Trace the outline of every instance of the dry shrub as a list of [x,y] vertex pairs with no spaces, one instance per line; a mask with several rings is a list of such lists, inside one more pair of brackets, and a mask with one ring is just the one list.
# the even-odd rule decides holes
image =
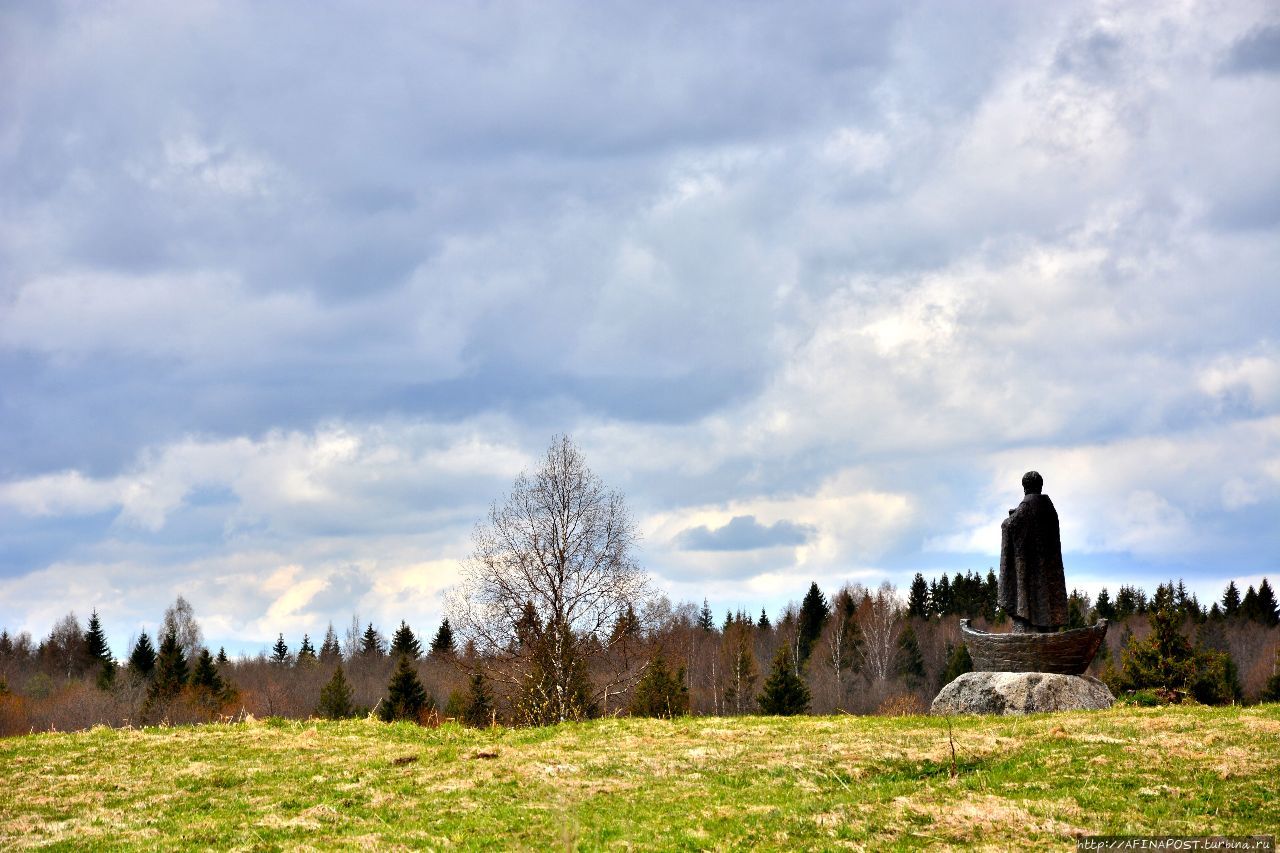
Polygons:
[[889,697],[883,701],[877,710],[877,716],[904,716],[924,714],[927,710],[922,700],[914,694],[898,694]]
[[0,695],[0,736],[9,736],[29,733],[32,726],[27,708],[27,701],[24,697],[13,694]]

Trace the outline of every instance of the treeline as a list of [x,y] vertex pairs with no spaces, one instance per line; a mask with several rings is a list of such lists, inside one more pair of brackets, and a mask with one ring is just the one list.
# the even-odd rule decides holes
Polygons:
[[[0,631],[0,733],[229,719],[237,715],[339,718],[373,713],[383,719],[439,720],[453,718],[475,725],[547,723],[540,696],[557,644],[531,612],[510,642],[529,651],[519,672],[510,673],[457,638],[447,618],[425,641],[404,621],[389,635],[354,617],[341,638],[331,623],[316,642],[306,633],[293,646],[281,633],[269,653],[231,658],[206,646],[191,605],[181,597],[165,612],[154,638],[144,631],[131,644],[127,660],[115,661],[95,610],[84,627],[69,613],[38,644],[28,635]],[[602,639],[587,638],[600,653],[577,657],[569,685],[574,716],[715,714],[882,713],[922,712],[941,686],[972,666],[959,632],[960,618],[995,626],[1006,620],[996,605],[994,572],[914,578],[904,602],[888,583],[874,589],[851,583],[829,595],[812,583],[802,600],[773,617],[728,610],[719,618],[708,602],[672,604],[663,597],[621,614]],[[1151,597],[1138,587],[1121,586],[1113,599],[1105,588],[1093,599],[1076,589],[1069,598],[1073,626],[1107,618],[1115,623],[1092,671],[1118,692],[1135,691],[1214,702],[1279,700],[1280,611],[1268,580],[1241,594],[1233,581],[1207,609],[1179,582],[1160,585]]]

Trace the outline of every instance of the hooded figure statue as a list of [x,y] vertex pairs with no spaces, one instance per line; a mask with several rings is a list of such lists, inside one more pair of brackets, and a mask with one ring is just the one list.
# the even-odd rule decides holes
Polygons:
[[1024,475],[1022,481],[1025,497],[1003,522],[998,595],[999,606],[1014,620],[1013,632],[1051,632],[1066,624],[1068,607],[1062,556],[1058,515],[1050,498],[1042,494],[1043,480],[1039,473],[1032,471]]

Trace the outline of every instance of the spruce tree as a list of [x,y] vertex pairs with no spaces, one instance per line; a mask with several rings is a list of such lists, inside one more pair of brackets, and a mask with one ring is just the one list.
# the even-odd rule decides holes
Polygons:
[[825,597],[814,581],[811,585],[802,602],[799,615],[798,632],[799,663],[803,664],[809,657],[830,613],[830,609]]
[[139,637],[131,653],[129,660],[129,667],[136,675],[145,678],[151,678],[154,673],[156,665],[156,652],[148,635],[144,630]]
[[787,648],[783,646],[778,651],[773,663],[771,672],[763,687],[759,702],[761,712],[767,715],[790,716],[806,713],[810,703],[810,693],[806,684],[796,673]]
[[97,684],[102,689],[107,689],[114,680],[116,667],[98,616],[95,608],[92,612],[84,638],[84,646],[86,655],[90,662],[90,666],[98,668]]
[[973,670],[973,662],[966,645],[962,642],[949,650],[946,667],[942,675],[942,684],[948,684],[963,674]]
[[284,667],[288,666],[291,662],[291,657],[288,647],[283,638],[283,634],[280,634],[277,641],[274,646],[272,654],[270,658],[271,663],[277,666]]
[[924,660],[914,628],[908,619],[905,629],[899,635],[897,651],[895,659],[895,673],[900,676],[913,688],[918,686],[923,682],[925,675]]
[[409,626],[402,620],[399,627],[394,634],[390,649],[390,654],[395,657],[401,656],[408,657],[411,661],[415,661],[423,655],[420,643],[416,636]]
[[629,711],[633,716],[661,718],[671,718],[688,714],[689,699],[683,671],[676,673],[671,672],[662,656],[658,655],[650,663],[644,674],[636,686]]
[[381,634],[369,623],[361,638],[360,655],[366,658],[382,658],[386,653],[386,647]]
[[485,677],[480,670],[476,670],[471,676],[466,704],[463,713],[463,722],[477,728],[490,725],[494,720],[493,712],[494,708],[492,697],[488,689]]
[[324,718],[337,720],[349,718],[354,715],[353,696],[353,690],[346,678],[340,661],[336,667],[332,677],[321,689],[316,715]]
[[767,614],[766,610],[762,608],[759,620],[756,627],[763,631],[772,631],[772,625]]
[[388,695],[379,709],[379,716],[385,722],[404,720],[419,722],[423,713],[430,706],[427,693],[413,665],[407,656],[401,655],[396,669],[393,673],[388,685]]
[[921,573],[916,573],[912,582],[908,598],[908,615],[919,618],[926,618],[929,612],[928,585]]
[[1236,616],[1241,606],[1241,597],[1238,588],[1232,579],[1224,591],[1222,602],[1222,610],[1225,616],[1229,618]]
[[620,613],[610,633],[610,643],[612,644],[639,637],[641,633],[641,625],[633,607],[629,604],[624,611]]
[[704,600],[697,622],[697,626],[704,631],[709,633],[715,630],[713,613],[706,598]]
[[202,648],[196,664],[191,674],[190,683],[207,701],[220,702],[223,698],[227,686],[217,670],[214,659],[207,648]]
[[456,654],[455,639],[449,621],[446,617],[442,622],[430,645],[430,654],[435,657],[452,656]]
[[317,663],[317,657],[315,649],[311,643],[308,634],[305,633],[297,655],[297,663],[301,666],[308,666]]
[[335,663],[341,659],[341,649],[337,635],[332,623],[330,622],[320,649],[319,656],[319,661],[324,664]]
[[229,664],[229,659],[225,651],[225,647],[220,647],[216,660],[217,665],[222,666]]
[[166,700],[177,696],[189,680],[189,667],[183,650],[177,639],[176,632],[171,628],[165,635],[156,658],[154,675],[149,688],[147,697],[148,703]]
[[1106,587],[1102,587],[1094,603],[1094,610],[1098,618],[1110,620],[1114,620],[1116,616],[1115,607],[1111,601],[1109,593]]
[[1264,626],[1273,627],[1280,623],[1280,614],[1277,610],[1277,601],[1274,591],[1265,576],[1259,586],[1257,593],[1254,618]]

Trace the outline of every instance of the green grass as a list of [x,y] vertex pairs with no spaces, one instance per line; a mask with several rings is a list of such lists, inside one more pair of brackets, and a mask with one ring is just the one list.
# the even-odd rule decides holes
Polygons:
[[36,735],[0,740],[0,847],[111,848],[485,848],[804,849],[910,847],[943,844],[999,848],[1056,847],[1070,849],[1082,834],[1271,834],[1280,823],[1280,705],[1245,708],[1132,708],[1015,718],[955,718],[956,774],[953,778],[946,720],[924,717],[689,718],[673,722],[623,719],[536,729],[470,730],[451,725],[431,730],[404,724],[259,721],[240,724]]

